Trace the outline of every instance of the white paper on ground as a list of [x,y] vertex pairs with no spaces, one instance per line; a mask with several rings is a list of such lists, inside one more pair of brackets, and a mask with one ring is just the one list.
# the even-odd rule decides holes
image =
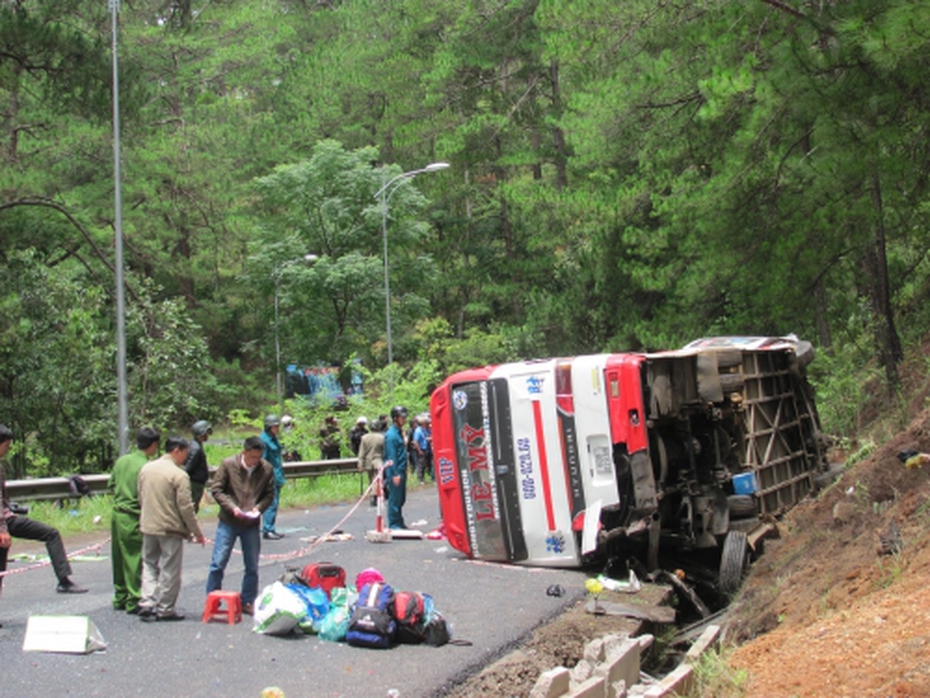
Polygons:
[[29,616],[22,651],[37,651],[85,654],[106,649],[107,645],[99,630],[87,616]]

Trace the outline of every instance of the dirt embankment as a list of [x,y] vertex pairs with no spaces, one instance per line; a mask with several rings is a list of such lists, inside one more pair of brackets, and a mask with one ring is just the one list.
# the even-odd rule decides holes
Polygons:
[[926,588],[930,578],[930,466],[909,470],[895,457],[905,447],[930,453],[930,411],[925,411],[901,434],[879,448],[870,457],[844,472],[840,479],[817,498],[794,509],[779,523],[780,539],[766,541],[767,547],[733,605],[727,639],[743,643],[732,657],[731,664],[748,672],[744,696],[817,698],[930,696],[930,609]]

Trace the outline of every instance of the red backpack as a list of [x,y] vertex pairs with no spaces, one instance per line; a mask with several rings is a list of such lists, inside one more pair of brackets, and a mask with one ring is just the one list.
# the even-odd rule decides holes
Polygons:
[[422,643],[426,638],[425,628],[426,612],[424,595],[418,592],[396,591],[391,611],[393,616],[397,622],[396,637],[398,642],[411,644]]
[[326,562],[319,562],[317,563],[311,563],[304,567],[300,575],[305,584],[311,587],[322,588],[326,593],[328,598],[331,598],[331,592],[333,588],[346,586],[346,572],[342,567],[332,563]]

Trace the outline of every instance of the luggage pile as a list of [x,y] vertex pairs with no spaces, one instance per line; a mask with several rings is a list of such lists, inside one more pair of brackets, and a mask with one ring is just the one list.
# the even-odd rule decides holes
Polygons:
[[353,646],[381,649],[387,649],[399,643],[440,646],[450,642],[451,633],[448,623],[436,608],[429,594],[416,591],[397,591],[372,567],[357,574],[354,585],[347,585],[345,569],[330,562],[317,562],[300,569],[287,569],[280,579],[263,589],[257,600],[254,617],[254,632],[276,635],[300,632],[318,635],[322,640],[347,643]]

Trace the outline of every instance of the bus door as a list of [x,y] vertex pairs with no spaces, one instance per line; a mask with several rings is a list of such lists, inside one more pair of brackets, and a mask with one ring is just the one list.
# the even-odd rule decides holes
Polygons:
[[572,415],[560,407],[558,371],[570,371],[570,359],[529,364],[514,364],[499,368],[502,378],[505,371],[510,388],[510,405],[514,450],[517,466],[519,504],[528,559],[532,564],[558,566],[573,566],[579,563],[578,545],[572,530],[573,506],[584,507],[581,486],[572,486],[566,459],[566,452],[574,461],[577,470],[577,446]]
[[615,505],[618,501],[618,492],[612,454],[612,447],[605,368],[608,355],[577,357],[573,362],[571,375],[574,419],[579,460],[579,474],[585,497],[580,508],[584,508],[585,503],[600,501],[601,506]]

